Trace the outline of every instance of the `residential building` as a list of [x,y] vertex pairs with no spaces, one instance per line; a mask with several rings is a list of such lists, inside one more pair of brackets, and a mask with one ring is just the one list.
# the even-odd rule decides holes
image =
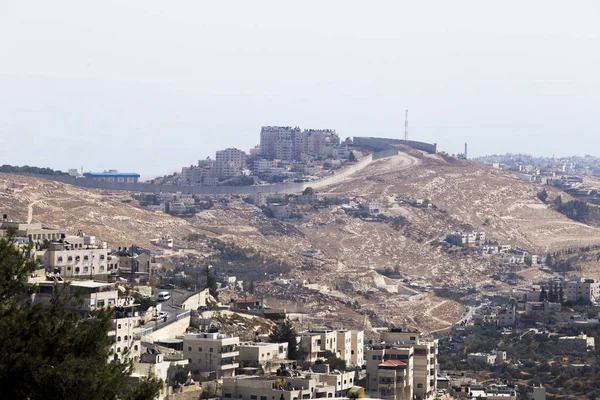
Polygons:
[[430,399],[434,398],[437,392],[438,348],[438,340],[425,341],[421,339],[421,334],[417,329],[402,328],[392,328],[381,333],[381,338],[384,343],[391,343],[398,348],[413,348],[413,389],[415,396],[421,399]]
[[47,271],[60,273],[61,277],[66,278],[92,278],[96,275],[107,274],[111,272],[108,268],[108,261],[109,249],[92,247],[83,248],[83,238],[81,238],[81,243],[50,243],[43,256],[43,262],[46,267]]
[[96,180],[102,181],[106,181],[120,183],[138,183],[140,175],[136,173],[120,173],[115,170],[108,170],[110,171],[98,172],[89,172],[83,173],[84,177]]
[[586,302],[595,302],[599,300],[600,296],[600,282],[593,279],[582,279],[574,280],[562,283],[564,290],[565,300],[573,302],[585,301]]
[[364,365],[364,330],[351,330],[351,354],[350,363],[351,365],[362,366]]
[[482,362],[486,364],[491,365],[501,364],[507,360],[506,351],[500,351],[494,350],[490,353],[484,353],[480,352],[476,353],[470,353],[467,355],[467,359],[473,361]]
[[558,346],[561,350],[566,351],[587,351],[595,349],[595,338],[582,333],[577,336],[564,336],[558,338]]
[[238,346],[239,356],[239,360],[243,362],[245,366],[254,365],[262,365],[264,366],[269,363],[276,364],[280,361],[286,360],[288,355],[288,343],[277,343],[255,342],[251,342],[247,343],[242,343]]
[[37,243],[45,241],[59,241],[64,233],[59,229],[48,227],[40,223],[26,223],[7,221],[7,217],[6,214],[0,226],[0,234],[8,230],[14,230],[17,237],[27,237],[31,241]]
[[337,355],[337,331],[333,330],[311,330],[300,333],[299,347],[302,360],[307,361],[314,362],[319,358],[324,357],[326,351]]
[[117,306],[118,292],[116,284],[112,283],[100,282],[91,280],[73,281],[64,287],[64,282],[60,282],[48,281],[43,278],[37,278],[29,282],[37,284],[37,289],[36,293],[32,295],[32,301],[47,304],[51,301],[55,292],[55,284],[58,285],[58,291],[65,290],[65,295],[76,294],[81,297],[82,303],[77,305],[78,309],[84,311],[88,311]]
[[127,278],[142,282],[148,281],[151,270],[152,257],[149,250],[136,246],[132,246],[129,248],[121,248],[110,255],[119,259],[119,271],[120,275],[127,277]]
[[274,218],[279,219],[288,219],[290,218],[292,213],[292,209],[290,205],[273,203],[268,206],[269,209],[272,213]]
[[370,214],[378,214],[385,209],[384,208],[380,203],[370,200],[366,202],[362,204],[361,203],[361,208],[366,211]]
[[413,399],[413,386],[414,350],[412,346],[402,347],[396,345],[384,344],[374,346],[366,351],[366,360],[367,366],[366,373],[366,389],[370,395],[376,395],[378,392],[383,398],[400,399]]
[[235,376],[235,369],[239,367],[238,359],[240,354],[238,350],[239,338],[216,333],[197,333],[195,334],[185,334],[184,339],[183,348],[184,358],[188,358],[191,369],[209,377],[219,378]]
[[227,149],[216,152],[215,171],[215,176],[219,178],[227,178],[239,175],[241,174],[242,170],[246,165],[246,155],[244,151],[234,148],[227,148]]
[[507,307],[503,307],[498,311],[497,316],[497,322],[498,326],[506,327],[507,326],[514,326],[516,319],[516,311],[514,307],[511,306]]
[[109,355],[109,361],[114,360],[121,360],[125,357],[135,362],[140,361],[141,347],[141,327],[140,323],[141,319],[135,306],[128,306],[124,307],[116,307],[114,310],[115,316],[108,334],[113,340]]

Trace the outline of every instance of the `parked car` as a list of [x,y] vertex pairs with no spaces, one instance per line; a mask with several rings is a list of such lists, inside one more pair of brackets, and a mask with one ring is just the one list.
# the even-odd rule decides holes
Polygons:
[[152,318],[152,321],[161,320],[161,319],[165,321],[168,315],[166,312],[159,312],[156,316],[155,314]]
[[165,301],[170,299],[171,298],[171,294],[169,292],[163,291],[164,292],[159,292],[157,296],[157,300],[160,301]]

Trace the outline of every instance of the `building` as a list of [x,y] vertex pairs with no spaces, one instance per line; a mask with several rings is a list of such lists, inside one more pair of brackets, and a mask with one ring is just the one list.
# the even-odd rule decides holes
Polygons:
[[246,155],[244,151],[234,148],[229,148],[216,152],[215,171],[214,176],[215,176],[221,179],[236,176],[241,174],[243,169],[246,167]]
[[564,336],[558,338],[558,346],[561,350],[569,352],[572,351],[587,351],[595,349],[595,341],[594,337],[588,336],[582,333],[577,336]]
[[600,297],[600,282],[593,279],[580,279],[578,280],[574,280],[562,283],[564,291],[565,299],[566,301],[575,302],[597,302]]
[[375,201],[370,200],[366,202],[362,204],[361,203],[361,208],[370,214],[379,214],[384,208],[381,204]]
[[413,373],[414,351],[413,346],[402,347],[394,345],[384,344],[373,347],[366,351],[366,389],[372,397],[379,394],[382,398],[400,399],[413,399]]
[[288,161],[299,160],[306,156],[317,157],[322,157],[347,158],[348,154],[347,148],[340,146],[340,141],[339,137],[334,130],[328,129],[319,130],[311,129],[302,131],[297,127],[289,127],[265,126],[261,128],[260,153],[261,157],[268,159],[276,159]]
[[438,340],[427,341],[421,340],[421,334],[417,329],[401,328],[392,328],[381,333],[381,338],[384,343],[391,343],[398,348],[413,348],[413,384],[412,389],[415,395],[421,399],[433,399],[437,393],[438,357]]
[[38,243],[45,241],[59,241],[64,234],[60,229],[48,227],[40,223],[24,223],[7,221],[8,217],[5,213],[2,223],[0,225],[0,235],[8,230],[12,230],[15,231],[17,237],[27,237],[31,242]]
[[490,353],[481,353],[483,352],[475,353],[469,353],[466,358],[471,361],[481,362],[490,365],[494,365],[501,364],[507,360],[506,351],[501,351],[494,350]]
[[136,173],[120,173],[114,170],[99,172],[89,172],[83,173],[84,177],[96,180],[120,183],[138,183],[140,175]]
[[[118,290],[116,284],[113,283],[99,282],[91,280],[85,280],[81,281],[74,281],[70,282],[66,289],[65,295],[76,294],[81,297],[82,303],[77,306],[81,311],[89,311],[117,306],[118,297]],[[54,295],[55,288],[55,284],[58,285],[58,290],[62,290],[64,283],[44,280],[34,280],[29,283],[34,283],[38,286],[36,293],[32,295],[32,301],[47,304],[51,301]]]
[[43,261],[47,271],[59,273],[62,278],[92,278],[97,275],[109,274],[113,268],[109,269],[110,262],[108,258],[110,251],[109,249],[93,247],[83,247],[84,238],[80,238],[79,243],[78,240],[50,243],[43,256]]
[[114,309],[115,315],[111,328],[108,334],[113,340],[109,355],[109,361],[114,360],[123,360],[125,357],[135,362],[140,361],[141,347],[141,327],[140,323],[141,319],[135,306],[128,306],[126,307],[117,307]]
[[274,218],[283,220],[284,219],[289,219],[291,216],[292,212],[292,208],[290,205],[273,203],[268,206],[268,209],[271,211]]
[[264,366],[269,363],[276,364],[280,361],[286,360],[288,355],[288,343],[277,343],[255,342],[251,342],[247,343],[242,343],[238,346],[239,356],[239,360],[243,362],[245,366],[254,365],[260,365]]
[[365,361],[364,356],[364,330],[351,330],[351,346],[350,365],[363,366]]
[[347,396],[350,390],[355,387],[355,373],[335,371],[330,373],[325,363],[323,372],[302,373],[296,370],[279,369],[276,376],[245,376],[227,377],[223,379],[222,390],[222,399],[259,400],[291,400],[325,398],[342,398]]
[[506,327],[507,326],[514,326],[516,319],[516,311],[514,307],[510,306],[510,307],[501,307],[497,313],[497,322],[498,326]]
[[118,258],[119,262],[119,274],[130,279],[142,282],[148,281],[151,271],[152,257],[149,250],[136,246],[132,246],[129,248],[121,248],[117,251],[111,254],[111,257]]
[[337,341],[338,335],[336,330],[311,330],[300,333],[299,347],[300,351],[301,359],[305,361],[315,362],[318,358],[324,358],[327,351],[337,355],[338,351]]
[[486,240],[486,236],[484,231],[455,231],[457,232],[452,232],[449,236],[457,239],[461,244],[471,246],[483,246]]
[[217,333],[198,333],[184,335],[183,349],[184,357],[188,359],[192,371],[196,371],[203,375],[217,379],[224,377],[228,377],[235,376],[235,371],[239,366],[238,358],[240,354],[238,348],[240,342],[238,337],[232,337]]

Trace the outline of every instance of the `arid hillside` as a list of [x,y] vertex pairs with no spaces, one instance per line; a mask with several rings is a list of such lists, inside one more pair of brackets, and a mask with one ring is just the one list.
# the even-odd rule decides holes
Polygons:
[[[0,210],[14,220],[33,220],[72,231],[82,230],[106,240],[111,247],[135,244],[150,247],[150,239],[170,233],[180,245],[200,249],[208,236],[251,249],[293,267],[287,277],[309,280],[310,285],[299,288],[282,288],[266,281],[257,285],[257,293],[270,304],[299,312],[301,323],[362,327],[407,321],[424,329],[434,331],[446,328],[459,319],[464,309],[456,302],[435,296],[433,287],[507,287],[504,283],[492,279],[503,271],[495,258],[445,248],[438,243],[449,232],[459,229],[485,230],[488,239],[515,246],[540,254],[588,244],[600,244],[600,229],[569,220],[538,199],[539,186],[521,181],[502,171],[480,164],[412,151],[401,156],[379,160],[337,185],[317,190],[323,199],[346,199],[353,208],[371,199],[381,204],[387,219],[366,218],[349,213],[341,204],[324,206],[296,205],[294,210],[304,218],[290,223],[270,218],[259,208],[247,203],[240,197],[230,197],[227,204],[218,203],[209,210],[199,212],[194,218],[183,219],[144,210],[131,201],[130,193],[87,190],[45,180],[0,174]],[[397,198],[427,199],[434,207],[415,207]],[[313,259],[301,256],[298,252],[311,249],[320,251]],[[186,241],[190,233],[200,234],[195,242]],[[550,200],[560,192],[548,189]],[[588,266],[585,272],[593,274],[598,272]]]

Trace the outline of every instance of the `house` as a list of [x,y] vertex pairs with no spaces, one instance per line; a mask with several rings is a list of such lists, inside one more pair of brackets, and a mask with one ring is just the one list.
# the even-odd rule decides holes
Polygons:
[[290,218],[292,213],[292,209],[290,205],[288,205],[273,203],[268,206],[269,209],[272,213],[274,218],[284,220],[284,219],[288,219]]
[[380,203],[370,200],[366,202],[362,204],[361,203],[361,208],[370,214],[378,214],[385,209],[384,208]]
[[514,307],[510,306],[511,307],[502,307],[497,313],[497,322],[498,326],[506,327],[507,326],[514,326],[516,319],[516,311]]
[[245,364],[243,365],[262,365],[264,366],[269,363],[277,365],[279,361],[286,360],[288,355],[288,343],[277,343],[255,342],[248,342],[246,343],[242,343],[238,346],[239,356],[239,360]]
[[64,278],[92,278],[96,275],[106,274],[110,273],[108,255],[111,250],[107,249],[94,247],[83,247],[83,238],[78,238],[81,243],[58,242],[49,244],[43,256],[43,262],[47,270],[52,272],[57,271]]
[[199,333],[189,334],[184,335],[183,348],[184,358],[188,359],[192,371],[196,371],[202,375],[209,377],[219,378],[235,376],[235,370],[240,366],[238,361],[240,353],[238,352],[239,338],[217,333],[208,333],[203,332]]
[[3,214],[2,222],[0,225],[0,235],[6,232],[7,230],[11,230],[15,231],[17,237],[27,237],[31,242],[40,243],[46,240],[49,241],[59,241],[64,233],[59,229],[48,227],[40,223],[24,223],[8,221],[8,215]]
[[127,306],[115,307],[114,311],[115,315],[111,328],[107,334],[113,339],[109,355],[109,361],[116,360],[123,360],[124,357],[135,362],[139,362],[141,350],[141,318],[135,305]]
[[[84,312],[94,310],[117,306],[118,292],[117,285],[113,283],[102,282],[90,280],[71,281],[66,287],[66,294],[77,294],[81,297],[82,303],[77,307]],[[46,304],[52,299],[56,284],[59,291],[64,287],[65,283],[63,282],[48,281],[43,278],[31,279],[29,283],[38,285],[36,293],[32,295],[32,301]]]
[[488,365],[496,365],[501,364],[507,360],[506,351],[501,351],[494,350],[490,353],[484,353],[480,352],[476,353],[469,353],[466,358],[471,361],[482,362]]
[[566,301],[575,302],[581,301],[588,302],[597,302],[600,298],[600,282],[593,279],[583,279],[573,280],[561,283],[564,291]]
[[595,349],[595,338],[582,333],[577,336],[564,336],[558,338],[558,346],[561,350],[566,351],[587,351]]
[[260,300],[252,298],[241,298],[233,301],[233,307],[231,308],[238,310],[253,310],[260,309],[261,305],[261,304]]

